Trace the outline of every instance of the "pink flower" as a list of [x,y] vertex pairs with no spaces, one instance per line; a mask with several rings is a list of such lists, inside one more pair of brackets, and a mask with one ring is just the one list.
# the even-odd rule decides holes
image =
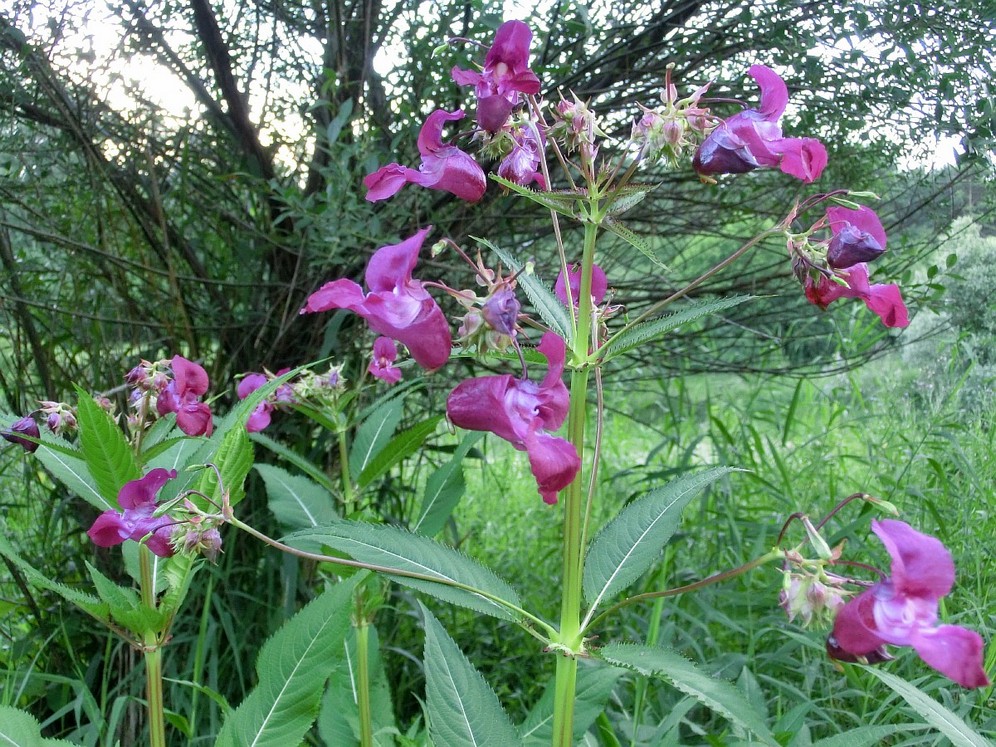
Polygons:
[[14,422],[8,429],[0,430],[0,437],[11,443],[18,444],[28,452],[32,453],[36,451],[40,444],[23,437],[24,436],[37,439],[40,438],[40,430],[35,420],[30,416],[26,416]]
[[[263,401],[255,408],[246,421],[246,430],[251,433],[261,431],[270,425],[273,406],[269,401]],[[264,374],[258,373],[250,373],[243,377],[237,387],[237,393],[240,400],[244,399],[269,381],[268,377]]]
[[[593,265],[591,291],[594,305],[600,304],[604,298],[607,291],[607,278],[603,270],[597,265]],[[581,268],[580,264],[576,264],[568,269],[568,281],[573,305],[577,308],[580,302]],[[563,271],[558,274],[554,289],[555,295],[563,304],[567,306],[567,291]]]
[[747,172],[762,167],[779,169],[808,183],[818,179],[827,163],[827,154],[823,145],[814,138],[783,138],[778,122],[787,104],[788,96],[787,87],[779,75],[765,65],[754,65],[748,71],[761,88],[760,108],[742,111],[718,125],[699,147],[693,159],[693,166],[698,173],[704,175]]
[[487,54],[483,71],[479,73],[454,67],[451,72],[453,79],[460,85],[473,85],[478,98],[477,121],[481,128],[491,133],[497,132],[506,122],[513,109],[519,102],[521,93],[536,94],[540,89],[540,80],[528,67],[531,31],[525,23],[513,20],[505,23],[497,30],[494,41]]
[[958,626],[937,624],[938,600],[949,593],[954,583],[955,571],[950,553],[937,538],[920,533],[900,520],[872,521],[872,529],[883,543],[891,557],[891,577],[876,584],[847,603],[838,614],[827,650],[842,652],[842,658],[873,656],[879,658],[883,644],[911,646],[927,664],[964,687],[973,688],[988,685],[989,680],[983,667],[983,641],[976,632]]
[[412,278],[412,271],[417,261],[418,253],[431,227],[427,227],[399,244],[381,247],[372,256],[366,269],[365,280],[370,292],[366,295],[358,284],[348,279],[341,279],[327,283],[311,295],[301,313],[310,313],[341,308],[350,309],[364,318],[372,330],[404,344],[418,364],[429,371],[438,368],[448,360],[451,348],[451,337],[447,321],[441,310],[419,281]]
[[177,426],[185,433],[192,436],[210,436],[213,430],[212,414],[208,405],[200,401],[209,386],[208,376],[202,367],[176,354],[172,359],[171,366],[173,378],[159,394],[157,398],[157,410],[160,416],[172,412],[176,413]]
[[418,148],[421,155],[421,162],[418,171],[392,162],[364,178],[367,191],[366,200],[374,202],[392,197],[408,182],[428,188],[449,192],[461,199],[473,202],[480,200],[486,189],[486,178],[482,169],[472,157],[455,146],[442,143],[443,123],[460,119],[465,115],[461,109],[450,113],[443,110],[436,110],[430,114],[420,131],[418,139]]
[[511,128],[510,135],[514,143],[513,148],[500,163],[498,170],[498,175],[512,182],[522,186],[527,186],[535,181],[542,190],[546,188],[545,180],[539,168],[543,150],[543,142],[539,132],[535,125],[531,123],[525,126]]
[[548,360],[548,372],[540,385],[526,379],[517,379],[510,374],[475,378],[463,381],[451,393],[447,401],[447,415],[454,425],[471,430],[490,432],[510,442],[517,450],[526,451],[543,500],[549,504],[557,503],[557,493],[571,483],[580,468],[580,460],[574,446],[565,439],[554,436],[546,431],[557,429],[566,418],[569,407],[569,393],[561,379],[566,351],[565,341],[553,333],[547,332],[537,348]]
[[176,477],[177,471],[155,468],[140,479],[128,482],[119,490],[118,501],[124,513],[111,510],[105,511],[94,522],[87,534],[97,546],[108,547],[120,544],[129,539],[139,541],[151,533],[146,543],[150,551],[161,557],[171,557],[174,553],[170,540],[172,519],[166,515],[153,517],[156,507],[156,495],[168,480]]
[[816,281],[810,276],[806,277],[804,289],[807,299],[824,310],[832,302],[840,298],[860,298],[872,312],[879,316],[885,326],[900,328],[909,326],[908,312],[901,295],[900,289],[894,284],[869,284],[867,266],[860,262],[845,270],[839,271],[835,274],[847,282],[846,288],[821,274]]
[[841,206],[834,206],[827,209],[827,214],[832,236],[827,252],[828,265],[834,269],[846,269],[856,264],[875,260],[885,251],[887,238],[883,227],[876,213],[869,208],[863,206],[856,209],[851,209]]
[[393,365],[397,357],[397,350],[394,341],[388,337],[381,336],[376,339],[373,346],[373,357],[368,367],[368,372],[373,376],[390,384],[396,384],[402,377],[402,371]]

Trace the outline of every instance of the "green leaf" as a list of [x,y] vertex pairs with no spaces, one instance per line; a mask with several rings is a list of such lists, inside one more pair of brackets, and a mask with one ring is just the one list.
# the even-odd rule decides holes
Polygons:
[[116,502],[118,493],[125,483],[141,478],[141,472],[125,436],[107,411],[100,407],[85,390],[77,387],[77,414],[81,451],[99,493],[112,505]]
[[607,217],[602,224],[605,229],[622,239],[638,250],[648,258],[655,265],[666,272],[670,272],[670,268],[661,260],[646,241],[620,221]]
[[337,517],[329,491],[309,478],[301,475],[294,475],[279,467],[267,464],[256,464],[255,469],[262,476],[267,491],[269,508],[280,523],[291,530],[322,525],[334,521]]
[[[223,487],[228,492],[231,505],[236,506],[245,495],[244,484],[254,460],[253,447],[243,426],[236,425],[223,434],[214,451],[209,455],[204,463],[214,464],[220,473]],[[200,471],[200,478],[196,489],[211,498],[216,504],[221,505],[222,497],[215,471],[209,467]],[[201,453],[199,452],[192,457],[199,460]],[[191,500],[197,500],[195,495]]]
[[754,710],[743,695],[731,683],[708,676],[691,662],[673,651],[644,645],[613,643],[594,651],[595,655],[608,662],[666,682],[683,692],[738,726],[752,732],[763,742],[774,747],[778,745],[762,716]]
[[59,481],[73,492],[101,511],[110,510],[121,510],[115,497],[112,501],[102,495],[81,454],[76,452],[80,456],[72,456],[64,451],[50,449],[45,445],[41,445],[34,455],[52,474]]
[[450,747],[505,747],[519,743],[518,735],[494,692],[435,618],[424,606],[420,605],[425,627],[424,669],[426,680],[426,707],[430,737],[435,744]]
[[135,633],[139,639],[147,632],[161,632],[168,624],[171,617],[159,610],[147,607],[141,603],[134,590],[115,584],[87,561],[86,565],[100,598],[107,603],[112,619],[122,627]]
[[812,743],[812,747],[874,747],[879,745],[892,743],[888,738],[896,734],[924,729],[926,725],[912,724],[862,726]]
[[403,400],[396,397],[384,403],[373,412],[357,429],[349,456],[349,467],[353,480],[357,481],[366,468],[387,444],[401,420],[403,413]]
[[563,193],[544,191],[537,191],[520,185],[492,172],[490,178],[504,187],[536,203],[567,217],[576,218],[575,206],[578,200],[578,196],[572,193]]
[[551,289],[534,275],[520,272],[522,265],[510,254],[496,245],[485,239],[471,236],[475,241],[494,252],[513,274],[518,273],[517,282],[524,290],[537,312],[552,330],[562,337],[569,345],[572,338],[571,331],[572,327],[570,318],[564,305],[554,294]]
[[659,317],[637,325],[613,337],[601,348],[597,351],[597,355],[604,361],[610,360],[632,349],[663,336],[682,325],[706,316],[729,309],[754,298],[753,296],[737,296],[713,301],[691,302],[684,306],[681,311]]
[[462,460],[470,449],[484,434],[480,432],[468,432],[463,438],[448,462],[437,469],[428,477],[423,493],[419,516],[411,531],[431,537],[436,535],[443,527],[462,496],[466,487],[462,467]]
[[258,684],[233,713],[226,719],[216,742],[216,747],[239,747],[246,745],[281,747],[299,744],[317,716],[321,696],[338,652],[348,630],[352,596],[357,582],[363,574],[357,575],[332,587],[293,616],[264,644],[257,661]]
[[594,537],[586,557],[583,576],[583,587],[585,598],[593,611],[604,600],[632,584],[656,561],[661,551],[678,527],[682,510],[699,491],[721,477],[732,472],[732,468],[721,467],[684,475],[627,506]]
[[918,688],[906,681],[886,671],[869,667],[861,667],[867,672],[881,681],[905,700],[925,721],[950,740],[955,747],[991,747],[992,742],[981,735],[965,722],[960,716],[930,697]]
[[[603,711],[616,683],[623,671],[618,667],[605,666],[600,663],[590,663],[586,665],[579,664],[575,702],[575,709],[573,729],[573,742],[579,745],[582,741],[585,733]],[[537,747],[550,744],[553,736],[553,713],[555,697],[555,682],[551,682],[519,728],[520,743],[524,747]]]
[[361,490],[382,476],[394,466],[413,454],[421,447],[429,436],[433,434],[443,415],[436,415],[418,423],[393,437],[387,444],[364,468],[357,479],[357,485]]
[[286,544],[301,549],[311,550],[324,545],[347,554],[359,562],[379,566],[399,584],[422,591],[445,601],[503,619],[514,620],[518,617],[505,606],[475,592],[418,578],[396,575],[391,572],[415,573],[444,581],[456,582],[504,600],[517,608],[522,606],[513,588],[489,569],[452,548],[442,545],[431,539],[397,527],[342,520],[326,526],[298,531],[284,538]]
[[[358,675],[357,666],[356,628],[352,626],[338,653],[338,662],[331,674],[328,686],[323,698],[317,724],[319,735],[324,744],[339,747],[357,747],[360,743],[359,717],[355,689]],[[368,626],[368,670],[370,674],[370,690],[372,723],[375,747],[386,747],[394,744],[393,735],[398,733],[394,719],[390,688],[380,651],[378,635],[375,626]]]
[[28,583],[39,588],[54,592],[100,621],[105,622],[109,620],[109,606],[96,597],[60,583],[49,579],[18,555],[9,540],[10,532],[5,522],[0,518],[0,553],[18,568],[23,574]]
[[64,740],[50,739],[42,736],[40,725],[33,715],[26,712],[10,706],[0,705],[0,745],[8,745],[12,747],[72,747],[72,743]]
[[321,468],[285,445],[261,433],[254,433],[249,435],[251,441],[262,446],[290,463],[314,481],[326,488],[329,492],[333,492],[333,483]]
[[647,195],[657,187],[657,185],[635,184],[628,184],[616,190],[609,195],[610,202],[606,202],[609,216],[615,216],[623,213],[631,209],[644,200]]

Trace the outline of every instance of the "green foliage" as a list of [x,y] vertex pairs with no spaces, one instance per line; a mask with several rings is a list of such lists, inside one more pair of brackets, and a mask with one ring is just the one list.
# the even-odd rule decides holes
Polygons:
[[278,747],[299,742],[317,717],[322,694],[348,630],[352,596],[358,581],[360,576],[341,582],[317,598],[299,612],[269,639],[260,652],[256,667],[258,683],[252,692],[226,720],[215,744],[224,747],[249,744]]
[[72,743],[64,740],[48,739],[42,736],[40,726],[36,719],[28,713],[9,706],[0,705],[0,744],[8,744],[14,747],[69,747]]
[[683,476],[624,508],[593,539],[585,561],[583,583],[584,597],[593,611],[605,600],[628,587],[644,574],[659,557],[662,550],[678,527],[683,509],[703,489],[716,480],[732,472],[732,468],[715,468],[707,471]]
[[596,654],[606,662],[663,680],[699,701],[736,725],[753,733],[766,745],[778,745],[764,719],[744,697],[730,684],[707,675],[688,660],[673,652],[664,649],[628,644],[613,643],[599,649]]
[[[590,727],[604,710],[624,670],[614,667],[609,667],[593,664],[579,667],[573,736],[575,743],[581,743]],[[553,731],[554,681],[551,681],[522,724],[518,727],[521,743],[525,747],[537,747],[550,744]]]
[[435,536],[442,528],[451,515],[466,490],[462,463],[468,452],[485,435],[480,432],[467,432],[462,438],[450,460],[434,471],[426,481],[418,516],[412,527],[412,531],[431,537]]
[[[396,527],[343,520],[327,526],[301,530],[285,537],[283,541],[292,547],[306,549],[328,546],[361,562],[377,566],[381,572],[392,574],[392,580],[457,605],[507,620],[518,619],[519,615],[507,606],[522,607],[517,592],[491,570],[454,549],[438,543],[428,537],[411,533]],[[433,583],[433,578],[449,583]]]
[[423,605],[421,610],[425,628],[424,664],[426,680],[426,705],[429,734],[435,743],[456,747],[501,747],[519,743],[518,734],[493,691],[441,625]]
[[107,411],[100,407],[86,391],[77,387],[77,417],[79,426],[81,450],[90,474],[103,497],[112,505],[117,502],[118,493],[125,483],[140,478],[141,474],[122,431]]
[[302,475],[294,475],[277,466],[258,463],[253,466],[264,480],[269,499],[268,506],[282,526],[291,530],[328,524],[337,516],[331,497],[327,488]]
[[356,430],[349,456],[349,469],[354,481],[359,481],[364,472],[373,462],[376,456],[383,451],[402,419],[404,403],[401,398],[392,398],[383,403],[370,414]]

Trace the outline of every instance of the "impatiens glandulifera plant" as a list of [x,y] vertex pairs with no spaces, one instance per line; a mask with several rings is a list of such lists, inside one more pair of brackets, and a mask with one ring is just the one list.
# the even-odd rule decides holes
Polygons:
[[[139,366],[128,374],[130,411],[122,424],[82,391],[78,407],[80,451],[45,436],[37,454],[52,472],[101,511],[89,532],[96,544],[138,553],[140,598],[94,574],[100,599],[73,599],[146,652],[151,742],[165,745],[160,654],[199,555],[212,559],[223,549],[220,527],[226,523],[282,552],[306,558],[333,587],[302,610],[262,648],[258,684],[242,705],[227,715],[216,744],[296,744],[305,739],[336,663],[349,656],[348,692],[349,715],[335,714],[363,747],[396,728],[372,707],[377,613],[389,582],[522,628],[552,660],[550,691],[523,724],[513,724],[496,696],[429,609],[417,607],[425,632],[424,664],[427,735],[437,745],[545,743],[565,747],[581,742],[610,695],[592,696],[580,659],[614,679],[622,669],[663,680],[729,720],[745,739],[778,745],[767,719],[738,689],[665,648],[610,640],[608,622],[624,607],[696,591],[772,562],[781,562],[785,581],[781,603],[792,619],[833,628],[826,647],[836,659],[867,664],[887,661],[886,645],[911,646],[934,668],[969,689],[987,684],[980,637],[963,627],[937,624],[938,602],[954,584],[954,563],[939,541],[891,519],[871,525],[892,556],[891,575],[873,583],[851,578],[850,568],[869,566],[846,558],[820,534],[840,508],[856,498],[893,513],[893,507],[862,493],[849,497],[816,525],[801,513],[791,516],[775,548],[738,567],[714,572],[681,587],[632,594],[679,527],[682,509],[714,483],[736,479],[736,468],[720,466],[685,473],[620,508],[599,491],[605,364],[688,324],[751,300],[743,296],[671,305],[769,239],[782,236],[787,244],[786,280],[793,273],[810,301],[824,308],[837,297],[861,298],[887,327],[904,327],[909,318],[897,286],[869,284],[867,265],[886,251],[886,234],[874,211],[854,201],[870,195],[836,188],[808,197],[708,270],[630,318],[606,301],[611,282],[601,267],[600,238],[607,232],[640,252],[648,249],[620,216],[656,185],[639,183],[641,168],[660,164],[710,177],[769,168],[811,184],[822,177],[827,151],[814,137],[783,137],[779,122],[788,100],[786,84],[774,70],[757,64],[748,71],[762,89],[759,106],[722,119],[710,112],[706,83],[682,99],[667,68],[659,106],[641,105],[629,140],[612,154],[595,111],[573,95],[545,103],[528,56],[532,35],[526,24],[511,20],[500,27],[479,71],[453,67],[453,80],[474,90],[477,128],[460,146],[442,140],[443,125],[463,118],[463,111],[430,111],[419,135],[420,169],[389,163],[365,179],[368,201],[388,200],[407,184],[445,192],[473,204],[486,192],[485,162],[497,186],[551,211],[553,240],[531,242],[527,257],[503,249],[499,237],[479,238],[476,262],[455,242],[441,238],[432,253],[451,249],[468,262],[477,290],[456,290],[416,269],[431,226],[373,252],[365,272],[366,290],[350,278],[333,279],[311,293],[300,313],[351,310],[369,326],[372,356],[356,369],[245,375],[238,386],[239,403],[216,423],[203,399],[209,386],[204,368],[180,356]],[[490,568],[436,539],[464,490],[459,464],[482,432],[494,434],[524,455],[546,510],[563,523],[559,576],[548,584],[555,620],[527,608],[517,589]],[[454,429],[468,430],[449,458],[405,492],[421,499],[387,517],[372,496],[379,480],[420,449],[444,419],[440,410],[396,434],[415,375],[407,357],[428,374],[443,368],[455,354],[466,362],[485,356],[491,373],[466,377],[451,390],[444,411]],[[324,468],[260,435],[278,404],[305,415],[334,434]],[[256,463],[284,537],[275,539],[247,523],[238,506],[254,456],[252,443],[264,444],[302,471]],[[151,565],[162,562],[176,578],[159,598]],[[806,542],[784,547],[786,528],[797,520],[806,528]],[[583,238],[568,253],[563,239],[565,222],[578,222]],[[24,446],[28,427],[24,420],[3,435]],[[429,291],[448,296],[454,311],[446,313]],[[459,319],[455,348],[450,319]]]

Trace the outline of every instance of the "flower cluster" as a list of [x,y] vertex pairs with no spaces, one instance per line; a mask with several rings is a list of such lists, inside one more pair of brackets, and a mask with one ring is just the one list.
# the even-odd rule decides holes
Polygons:
[[654,110],[640,105],[645,114],[633,125],[631,141],[637,148],[639,158],[653,162],[664,161],[674,167],[678,166],[686,151],[703,140],[711,125],[712,117],[709,109],[701,105],[700,100],[709,88],[708,83],[695,91],[688,97],[679,99],[676,86],[671,81],[672,65],[668,65],[665,75],[665,84],[661,96],[662,106]]
[[175,412],[177,425],[185,434],[193,436],[210,436],[213,431],[213,420],[210,408],[202,399],[210,386],[206,371],[199,365],[176,354],[172,359],[151,363],[144,360],[126,375],[126,382],[133,387],[129,401],[135,412],[128,420],[134,429],[145,428],[150,417],[154,417],[153,410],[161,417]]
[[[790,237],[789,245],[795,271],[803,284],[806,297],[811,303],[824,309],[835,300],[842,298],[858,298],[889,327],[906,327],[909,322],[908,312],[898,286],[894,284],[870,284],[867,264],[881,256],[886,250],[887,238],[881,222],[875,212],[864,206],[853,208],[835,205],[827,209],[825,218],[812,227],[803,237]],[[810,241],[810,234],[829,226],[830,237],[819,241]]]
[[912,647],[927,664],[964,687],[971,688],[986,686],[990,683],[983,666],[983,641],[977,633],[959,626],[938,624],[938,602],[951,592],[955,576],[954,564],[949,552],[939,540],[915,530],[904,522],[893,520],[872,521],[872,529],[885,546],[891,558],[891,574],[866,590],[839,609],[826,648],[833,659],[879,661],[888,657],[883,647],[887,644]]

